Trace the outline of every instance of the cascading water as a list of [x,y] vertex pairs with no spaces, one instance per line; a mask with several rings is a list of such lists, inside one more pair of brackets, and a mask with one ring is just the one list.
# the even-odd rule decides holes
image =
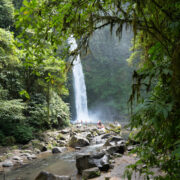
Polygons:
[[[75,97],[75,101],[76,115],[76,121],[90,122],[89,121],[88,111],[87,102],[87,98],[85,82],[80,57],[80,55],[77,55],[76,59],[73,62],[73,85]],[[68,42],[70,45],[70,50],[71,52],[75,50],[77,48],[77,44],[75,39],[74,39],[72,35],[68,40]]]

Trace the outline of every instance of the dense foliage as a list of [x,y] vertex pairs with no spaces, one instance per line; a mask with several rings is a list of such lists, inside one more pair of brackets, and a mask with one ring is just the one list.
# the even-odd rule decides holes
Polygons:
[[[46,57],[45,62],[39,66],[31,63],[31,60],[36,61],[35,55],[32,60],[26,56],[26,52],[16,46],[18,40],[14,38],[12,30],[14,29],[14,14],[13,16],[14,9],[13,2],[16,8],[20,8],[22,1],[9,1],[2,0],[0,3],[0,22],[1,26],[0,31],[0,105],[0,144],[5,145],[10,145],[16,143],[26,143],[36,136],[37,132],[50,128],[61,128],[64,126],[69,125],[70,116],[69,107],[62,99],[62,95],[67,95],[68,91],[65,87],[66,74],[64,72],[66,68],[65,62],[60,58],[58,54],[48,57]],[[18,34],[19,30],[14,33]]]
[[[98,1],[92,0],[88,1],[76,0],[63,1],[33,0],[29,2],[24,1],[25,7],[21,9],[17,26],[23,28],[22,36],[29,56],[35,55],[37,58],[33,63],[43,63],[42,57],[47,53],[43,52],[46,42],[50,44],[52,49],[56,51],[58,46],[68,37],[68,34],[73,34],[75,38],[80,38],[79,47],[83,46],[88,46],[88,41],[90,36],[96,30],[109,25],[111,30],[116,26],[117,28],[116,32],[117,36],[121,37],[121,33],[124,25],[133,29],[134,35],[135,64],[139,68],[134,73],[134,83],[132,88],[133,92],[130,101],[137,97],[137,101],[139,105],[137,109],[132,112],[131,128],[136,127],[140,130],[136,137],[140,141],[140,145],[136,150],[141,159],[134,165],[131,168],[147,174],[148,179],[150,167],[156,166],[165,171],[165,179],[179,179],[180,175],[179,171],[180,165],[180,123],[179,119],[180,115],[180,69],[180,24],[179,20],[180,14],[180,3],[176,0],[142,0],[110,0]],[[141,92],[145,89],[149,91],[148,95],[141,96]],[[146,164],[146,168],[143,168],[142,164]],[[139,57],[135,56],[139,53]]]

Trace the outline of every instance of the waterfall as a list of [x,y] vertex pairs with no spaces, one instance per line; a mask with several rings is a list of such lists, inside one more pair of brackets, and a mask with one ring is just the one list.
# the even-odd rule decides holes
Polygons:
[[[85,82],[84,76],[82,68],[81,60],[80,59],[80,55],[78,54],[76,58],[73,62],[73,85],[75,97],[75,101],[76,115],[76,121],[90,122],[89,121],[88,111],[87,102],[87,98]],[[70,50],[71,52],[77,48],[77,44],[75,39],[74,39],[72,35],[69,39],[68,37],[68,42],[70,45]]]

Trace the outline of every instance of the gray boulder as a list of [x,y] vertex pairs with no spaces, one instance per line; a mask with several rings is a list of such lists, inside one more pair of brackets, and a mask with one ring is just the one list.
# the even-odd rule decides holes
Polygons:
[[115,153],[124,154],[126,147],[123,145],[119,145],[115,146],[111,146],[106,149],[106,152],[111,155],[113,155]]
[[84,154],[80,154],[76,156],[76,166],[78,170],[78,173],[81,174],[83,170],[95,167],[99,167],[98,168],[103,171],[107,171],[109,168],[109,155],[106,155],[105,152],[100,152],[102,153],[93,154],[95,155]]
[[83,170],[82,174],[82,178],[85,180],[92,178],[94,178],[100,176],[101,173],[98,167],[96,167],[92,168]]
[[61,176],[55,175],[51,173],[45,171],[41,171],[43,172],[39,172],[41,173],[37,176],[35,180],[70,180],[72,179],[68,176]]
[[72,136],[69,142],[69,146],[75,148],[75,147],[79,147],[88,146],[90,144],[88,140],[87,139],[80,136],[78,136],[74,135],[76,136]]

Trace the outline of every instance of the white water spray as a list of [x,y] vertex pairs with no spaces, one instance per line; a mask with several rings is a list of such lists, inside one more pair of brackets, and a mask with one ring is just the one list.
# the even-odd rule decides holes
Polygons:
[[[80,55],[77,55],[77,56],[73,63],[73,85],[75,97],[75,101],[76,115],[76,121],[81,121],[89,123],[88,109],[87,104],[87,98],[85,82],[80,57]],[[70,50],[71,52],[75,50],[77,48],[77,44],[75,39],[74,39],[72,35],[68,40],[68,42],[70,45]]]

